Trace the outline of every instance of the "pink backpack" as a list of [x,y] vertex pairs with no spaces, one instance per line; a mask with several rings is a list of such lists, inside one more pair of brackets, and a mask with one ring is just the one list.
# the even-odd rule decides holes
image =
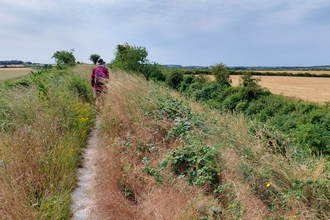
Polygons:
[[103,85],[103,79],[107,78],[106,77],[105,73],[104,72],[103,66],[98,66],[95,71],[95,75],[94,82],[99,86]]

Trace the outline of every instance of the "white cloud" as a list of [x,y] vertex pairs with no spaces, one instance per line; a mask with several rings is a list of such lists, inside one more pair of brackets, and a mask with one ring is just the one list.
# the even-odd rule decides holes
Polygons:
[[[327,27],[330,23],[330,17],[328,12],[330,5],[327,0],[300,0],[296,1],[282,0],[273,1],[267,0],[197,0],[193,1],[175,0],[164,1],[160,0],[73,0],[69,1],[59,0],[2,0],[0,4],[0,47],[9,52],[0,54],[0,59],[22,59],[29,56],[40,62],[52,62],[49,57],[57,50],[67,50],[74,48],[78,60],[88,63],[88,56],[92,53],[100,53],[108,61],[112,59],[113,53],[117,44],[128,42],[135,45],[146,47],[149,52],[150,60],[162,63],[177,63],[187,65],[211,65],[217,62],[224,62],[229,65],[264,65],[281,64],[296,65],[325,63],[328,49],[327,43]],[[300,54],[309,54],[313,59],[305,59],[306,55]]]

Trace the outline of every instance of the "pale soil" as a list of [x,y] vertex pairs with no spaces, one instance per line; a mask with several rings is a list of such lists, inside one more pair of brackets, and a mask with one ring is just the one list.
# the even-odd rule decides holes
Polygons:
[[95,155],[97,151],[96,149],[97,141],[97,126],[100,124],[98,119],[95,126],[92,130],[89,137],[86,147],[83,152],[83,158],[82,167],[78,168],[77,173],[77,188],[71,193],[72,203],[71,208],[73,215],[72,220],[84,220],[91,219],[94,214],[95,214],[94,209],[95,197],[94,193],[93,188],[95,184],[95,178],[96,174],[95,169],[97,160]]
[[[253,78],[259,78],[262,80],[258,83],[263,87],[267,87],[273,94],[282,94],[285,96],[292,97],[303,100],[313,102],[322,103],[330,101],[330,78],[303,77],[274,76],[256,76]],[[240,76],[236,75],[231,76],[233,86],[237,86],[239,81]]]

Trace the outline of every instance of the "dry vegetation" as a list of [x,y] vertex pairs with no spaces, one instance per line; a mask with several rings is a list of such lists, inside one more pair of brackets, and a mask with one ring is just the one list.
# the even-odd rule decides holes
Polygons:
[[[100,113],[100,122],[95,157],[96,176],[94,190],[95,209],[89,219],[188,219],[236,219],[329,219],[329,162],[321,157],[302,157],[293,146],[282,146],[284,153],[276,153],[277,145],[272,139],[263,135],[270,132],[248,120],[241,114],[221,113],[185,99],[178,94],[136,76],[121,72],[113,72],[108,93],[104,98],[104,107]],[[81,103],[81,98],[74,97],[72,87],[82,85],[78,88],[90,88],[87,80],[92,66],[79,66],[76,70],[79,74],[84,75],[85,79],[76,78],[71,72],[67,81],[69,90],[61,88],[62,82],[57,82],[50,88],[45,99],[36,88],[20,88],[6,96],[1,97],[8,108],[1,108],[6,113],[13,109],[15,113],[8,123],[16,129],[0,131],[0,216],[4,219],[69,219],[70,194],[75,184],[75,170],[80,158],[80,153],[94,116],[93,107],[86,103]],[[161,119],[154,116],[163,110],[159,106],[176,111],[176,106],[163,103],[162,97],[168,96],[181,101],[190,108],[194,115],[200,117],[200,131],[188,121],[189,130],[197,130],[188,138],[192,139],[196,136],[202,140],[201,148],[214,150],[218,188],[214,189],[205,184],[191,184],[184,175],[178,175],[171,171],[170,165],[163,169],[157,169],[169,156],[168,152],[183,147],[181,132],[169,139],[166,137],[179,121],[171,120],[164,114]],[[197,159],[200,163],[193,167],[192,172],[198,170],[200,164],[209,162]],[[178,169],[184,169],[186,164],[182,164]],[[39,84],[44,82],[44,78],[40,78]],[[213,148],[202,148],[206,146],[213,146]],[[270,137],[276,137],[277,132]]]
[[[322,104],[330,101],[330,78],[319,77],[301,77],[279,76],[254,76],[254,78],[258,78],[262,80],[258,84],[270,90],[274,94],[283,94],[284,96],[291,97],[297,99],[301,99],[305,101],[314,102]],[[238,86],[240,79],[240,75],[231,75],[230,77],[232,81],[232,86]],[[214,76],[207,76],[213,80],[214,80]],[[330,71],[323,71],[328,73]],[[314,71],[317,72],[322,72],[320,71]]]
[[[305,77],[299,77],[277,76],[254,76],[262,80],[258,83],[262,86],[267,88],[274,94],[282,94],[286,96],[304,100],[307,101],[320,103],[329,102],[330,100],[330,78]],[[233,86],[238,86],[240,76],[236,75],[231,76]]]
[[256,72],[265,73],[269,72],[274,73],[283,73],[283,72],[295,74],[303,73],[307,73],[319,75],[324,74],[330,74],[330,71],[328,70],[305,70],[307,71],[303,70],[280,70],[276,71],[274,70],[266,71],[268,70],[263,71],[259,71],[260,70],[256,71],[253,72]]
[[[152,109],[157,109],[157,96],[161,93],[165,95],[166,91],[156,91],[152,84],[125,73],[114,73],[109,88],[109,92],[105,99],[105,106],[102,112],[97,159],[97,176],[95,189],[96,209],[93,215],[94,219],[197,219],[207,215],[209,219],[326,219],[327,212],[316,208],[317,201],[328,203],[327,198],[315,197],[320,196],[311,191],[304,191],[301,197],[295,196],[297,192],[290,186],[297,179],[303,181],[325,179],[327,174],[327,166],[324,160],[307,159],[302,162],[293,161],[292,150],[287,149],[287,155],[273,155],[267,145],[268,141],[259,133],[251,135],[250,124],[242,115],[225,114],[205,109],[197,103],[189,102],[194,113],[207,114],[208,118],[204,123],[208,130],[208,135],[204,134],[205,144],[216,144],[218,153],[217,162],[220,188],[211,193],[207,187],[189,184],[186,178],[174,175],[168,168],[148,176],[145,170],[147,164],[154,168],[166,157],[168,151],[182,147],[178,137],[168,142],[164,137],[173,123],[167,119],[158,120],[145,113]],[[287,190],[287,194],[283,198],[275,193]],[[156,178],[158,174],[164,179],[160,184]],[[175,92],[170,95],[182,100]]]
[[[45,72],[40,72],[34,75],[34,81],[25,87],[14,83],[19,81],[12,80],[10,85],[1,84],[0,93],[0,219],[69,219],[70,213],[70,193],[75,185],[76,169],[80,160],[80,152],[85,143],[86,137],[94,117],[94,108],[82,100],[73,90],[73,86],[82,85],[86,80],[72,73],[59,76],[56,70]],[[65,84],[63,77],[67,79]],[[86,88],[90,89],[89,84]]]
[[13,79],[28,75],[31,70],[30,68],[0,68],[0,81],[9,80],[9,79]]

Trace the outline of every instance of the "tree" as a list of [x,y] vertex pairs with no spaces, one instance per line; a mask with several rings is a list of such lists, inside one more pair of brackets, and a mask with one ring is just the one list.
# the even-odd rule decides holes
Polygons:
[[67,66],[71,67],[76,65],[76,60],[73,54],[73,50],[74,52],[73,48],[70,52],[66,51],[57,51],[53,54],[52,58],[55,58],[55,60],[57,64],[58,67],[62,68],[63,66]]
[[147,60],[148,53],[145,47],[139,46],[132,46],[127,43],[117,45],[115,54],[115,58],[111,61],[110,66],[111,68],[120,69],[129,72],[133,72],[138,74],[142,74],[147,80],[152,79],[158,81],[165,81],[166,77],[160,69],[160,65],[156,63],[150,63],[148,59]]
[[97,62],[97,61],[100,57],[100,55],[96,54],[91,54],[89,60],[93,62],[94,64],[95,66]]
[[230,78],[230,75],[228,71],[223,63],[217,63],[216,65],[212,66],[211,67],[211,72],[215,77],[217,82],[225,84],[230,84],[232,82]]
[[240,86],[247,87],[258,87],[258,88],[260,87],[258,83],[260,80],[261,82],[261,78],[253,78],[251,72],[244,71],[241,77],[240,78],[239,82]]
[[116,68],[121,69],[127,71],[142,73],[144,64],[148,64],[148,59],[145,58],[149,55],[145,47],[137,46],[132,46],[127,43],[123,44],[125,45],[118,44],[116,50],[115,55],[115,59],[111,61],[110,65],[112,68]]
[[181,82],[183,82],[184,78],[184,76],[182,72],[178,70],[173,70],[168,76],[166,80],[166,84],[172,88],[176,90],[178,90],[180,86]]

